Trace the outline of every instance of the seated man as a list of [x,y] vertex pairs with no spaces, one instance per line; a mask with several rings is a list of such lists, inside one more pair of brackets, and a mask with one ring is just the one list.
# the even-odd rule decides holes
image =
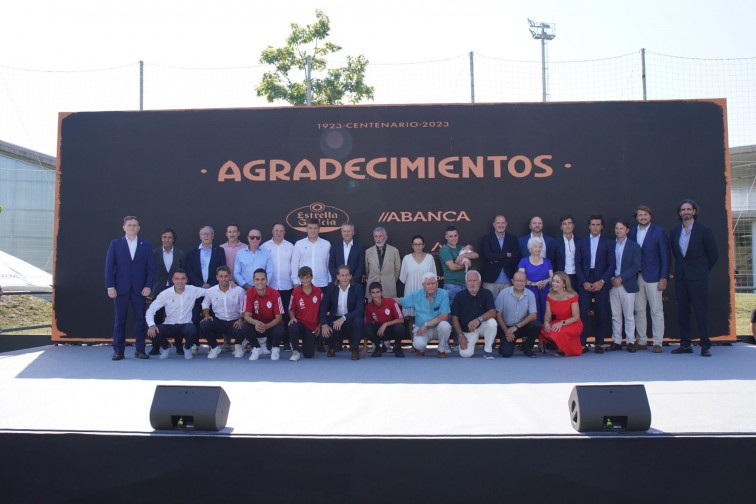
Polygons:
[[280,342],[285,332],[282,324],[283,312],[283,307],[280,295],[276,290],[267,286],[267,274],[265,269],[259,267],[254,273],[253,278],[254,288],[250,288],[246,294],[245,308],[242,314],[244,321],[242,328],[242,335],[235,342],[235,357],[243,355],[237,355],[244,350],[241,346],[244,339],[248,340],[252,346],[250,361],[258,360],[262,352],[261,345],[265,345],[267,338],[271,338],[272,342],[271,360],[280,360]]
[[504,357],[509,357],[513,354],[517,338],[522,338],[522,346],[524,354],[528,357],[535,357],[533,350],[534,343],[541,331],[541,323],[537,321],[537,306],[535,296],[532,291],[525,288],[526,282],[526,276],[524,272],[518,271],[513,276],[513,286],[507,288],[500,292],[495,302],[496,314],[497,321],[503,332],[499,353]]
[[293,289],[289,307],[289,317],[288,334],[292,349],[292,355],[289,361],[296,361],[300,360],[299,343],[302,339],[302,352],[305,358],[313,358],[315,351],[315,339],[320,336],[319,311],[322,299],[322,292],[319,288],[312,285],[313,273],[309,266],[303,266],[298,270],[299,285]]
[[[146,314],[146,321],[149,328],[146,334],[152,339],[153,344],[160,347],[160,359],[167,359],[170,351],[170,345],[167,338],[184,338],[184,358],[189,359],[193,358],[192,345],[197,344],[197,332],[196,327],[192,322],[192,312],[196,300],[206,295],[206,289],[194,286],[187,285],[188,279],[186,272],[182,269],[176,269],[172,276],[173,287],[162,291],[151,304]],[[156,326],[154,321],[155,313],[161,308],[165,308],[166,317],[164,322]]]
[[445,358],[448,351],[448,342],[452,327],[448,320],[450,310],[448,293],[444,290],[439,290],[436,273],[429,272],[423,275],[422,288],[415,291],[396,301],[402,307],[415,309],[415,320],[413,326],[413,346],[418,357],[423,357],[430,339],[438,339],[438,358]]
[[346,335],[349,339],[351,348],[351,360],[359,360],[359,345],[362,338],[364,306],[364,294],[361,284],[353,283],[351,269],[347,266],[342,264],[337,270],[337,282],[329,285],[325,291],[320,309],[321,334],[329,347],[327,357],[334,357],[336,344],[341,342]]
[[[235,341],[243,338],[241,330],[243,322],[241,314],[244,303],[245,291],[239,286],[230,287],[231,274],[229,266],[221,266],[216,269],[216,277],[218,284],[208,289],[202,304],[202,318],[200,324],[200,333],[207,341],[211,349],[208,355],[208,359],[216,359],[223,348],[217,344],[217,339],[231,337]],[[212,307],[214,317],[209,314]],[[234,356],[240,357],[244,355],[238,355],[237,351]]]
[[458,335],[460,356],[466,358],[473,357],[475,346],[482,335],[484,339],[484,359],[494,359],[493,348],[497,330],[496,317],[493,295],[488,289],[481,289],[482,281],[481,275],[475,270],[469,270],[465,276],[466,290],[460,291],[455,297],[451,307],[452,319],[452,327]]
[[402,310],[393,298],[384,298],[381,283],[374,282],[369,285],[369,294],[372,302],[367,303],[365,310],[365,328],[366,336],[376,347],[371,357],[379,357],[388,350],[383,342],[394,339],[393,349],[395,357],[404,357],[401,344],[406,334]]

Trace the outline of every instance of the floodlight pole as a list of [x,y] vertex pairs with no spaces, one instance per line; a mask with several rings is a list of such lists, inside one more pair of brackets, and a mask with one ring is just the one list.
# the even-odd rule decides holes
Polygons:
[[542,61],[542,101],[545,102],[547,101],[547,86],[546,65],[546,58],[545,51],[546,39],[541,37]]
[[546,41],[555,39],[554,27],[554,23],[534,22],[532,20],[528,19],[531,34],[533,38],[541,41],[542,63],[542,98],[543,102],[547,102],[547,85],[546,62],[546,55],[545,53]]

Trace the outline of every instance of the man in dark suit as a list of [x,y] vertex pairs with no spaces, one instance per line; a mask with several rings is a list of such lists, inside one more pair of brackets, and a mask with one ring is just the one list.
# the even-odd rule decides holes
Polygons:
[[536,216],[530,220],[529,226],[531,233],[521,236],[518,241],[521,257],[530,257],[530,252],[527,247],[528,240],[532,237],[539,237],[543,239],[545,243],[545,248],[542,249],[541,256],[549,259],[552,263],[552,266],[556,261],[556,256],[557,242],[553,237],[543,234],[543,221],[540,217]]
[[521,258],[521,254],[518,241],[514,235],[505,233],[507,221],[504,215],[498,215],[494,218],[493,225],[494,231],[482,237],[479,250],[482,266],[482,287],[491,291],[495,300],[501,290],[512,285],[512,279]]
[[184,251],[175,247],[176,235],[172,229],[166,227],[161,234],[161,240],[162,246],[153,250],[153,257],[155,265],[155,276],[150,297],[154,300],[160,292],[173,285],[172,280],[173,273],[178,269],[184,269],[185,265],[186,255]]
[[154,261],[150,243],[138,238],[140,227],[136,216],[126,216],[123,220],[123,228],[125,236],[111,241],[107,252],[105,270],[105,281],[108,296],[114,300],[115,319],[113,337],[113,353],[112,360],[120,360],[124,358],[125,346],[125,328],[129,304],[131,304],[134,324],[135,344],[135,357],[143,359],[150,358],[145,352],[146,324],[145,326],[146,298],[150,293],[155,273]]
[[225,258],[225,253],[223,249],[213,243],[214,237],[214,232],[213,228],[209,226],[205,226],[200,230],[199,234],[201,242],[198,247],[190,250],[186,255],[186,268],[190,284],[198,287],[207,288],[217,284],[215,276],[215,272],[218,266],[226,265]]
[[604,225],[604,219],[602,215],[595,214],[589,217],[589,236],[579,241],[576,246],[576,272],[579,284],[578,289],[580,312],[583,325],[583,332],[581,336],[581,342],[584,348],[584,352],[588,350],[586,345],[589,329],[589,319],[588,314],[591,303],[595,299],[595,312],[597,316],[597,328],[595,336],[595,352],[599,354],[604,353],[603,343],[609,323],[609,300],[610,280],[615,270],[614,242],[600,235]]
[[566,273],[570,279],[571,283],[571,288],[577,291],[579,288],[575,262],[576,245],[580,238],[574,234],[574,219],[571,215],[567,215],[560,218],[560,228],[563,234],[556,239],[556,250],[555,254],[556,260],[553,264],[554,271],[562,271]]
[[[218,267],[226,265],[225,256],[225,251],[220,247],[213,243],[214,237],[214,231],[212,227],[205,226],[200,229],[199,235],[201,242],[199,246],[190,250],[186,255],[186,270],[190,285],[201,287],[206,289],[218,284],[215,273]],[[192,313],[192,321],[198,328],[199,324],[201,309],[201,301],[197,300]],[[180,341],[176,341],[177,353],[181,354],[183,350]]]
[[354,240],[354,225],[350,223],[343,223],[341,229],[342,241],[332,244],[329,255],[329,271],[332,278],[336,279],[337,275],[337,268],[342,265],[348,265],[353,273],[354,282],[361,283],[365,272],[365,249],[364,245]]
[[611,279],[610,302],[612,317],[612,336],[613,342],[608,350],[622,350],[622,333],[623,319],[627,344],[626,349],[632,353],[636,353],[635,340],[635,319],[634,314],[635,298],[638,291],[638,275],[641,265],[641,247],[635,242],[626,238],[629,230],[629,223],[620,218],[616,223],[615,228],[616,241],[614,246],[615,262],[615,269]]
[[663,309],[663,292],[666,288],[671,265],[669,241],[665,230],[651,222],[651,208],[642,205],[635,208],[634,216],[639,225],[629,231],[628,238],[641,245],[641,272],[638,279],[639,283],[639,290],[635,298],[635,325],[637,337],[636,350],[646,350],[648,344],[646,303],[649,307],[651,312],[653,338],[653,353],[662,353],[662,349],[665,325]]
[[712,229],[698,222],[698,206],[693,200],[685,199],[677,205],[678,218],[683,224],[672,229],[670,236],[672,252],[675,258],[675,271],[674,275],[678,308],[678,323],[681,343],[679,348],[670,352],[674,354],[692,353],[691,342],[690,311],[692,307],[697,320],[701,351],[701,355],[706,357],[711,356],[710,349],[708,299],[708,275],[718,259],[718,250]]
[[[340,266],[337,271],[337,281],[328,285],[322,299],[320,310],[321,337],[326,340],[329,349],[326,357],[335,357],[335,347],[342,341],[344,336],[348,336],[351,347],[351,360],[359,360],[359,345],[362,338],[364,321],[364,307],[365,303],[364,292],[360,284],[352,282],[351,269],[347,266]],[[346,295],[346,302],[340,305],[339,298]]]

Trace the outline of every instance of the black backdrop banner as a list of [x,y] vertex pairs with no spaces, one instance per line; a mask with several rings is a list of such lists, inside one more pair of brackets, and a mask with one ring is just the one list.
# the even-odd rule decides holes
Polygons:
[[[141,236],[158,248],[160,230],[171,226],[178,234],[177,246],[185,251],[199,245],[198,230],[205,225],[214,226],[217,244],[224,242],[226,225],[236,223],[243,233],[253,227],[261,229],[266,241],[275,222],[285,224],[289,242],[304,237],[304,221],[311,216],[320,219],[322,236],[331,242],[340,239],[339,225],[347,221],[355,224],[357,240],[371,245],[373,227],[383,226],[402,255],[409,253],[411,236],[423,234],[429,251],[441,248],[445,226],[454,225],[460,230],[460,243],[478,247],[497,213],[507,216],[509,234],[526,234],[531,216],[543,217],[546,235],[559,236],[559,216],[573,214],[578,237],[586,237],[588,216],[600,212],[606,219],[604,236],[613,237],[614,220],[622,217],[633,223],[633,208],[641,203],[652,208],[654,222],[668,230],[678,224],[674,206],[685,197],[698,201],[700,220],[714,228],[721,258],[711,274],[710,303],[713,334],[735,339],[734,323],[729,181],[725,100],[690,101],[313,107],[213,110],[66,113],[60,115],[56,216],[53,339],[111,338],[113,310],[104,285],[104,262],[109,240],[123,235],[121,220],[126,214],[140,217]],[[676,337],[674,279],[666,292],[667,337]]]

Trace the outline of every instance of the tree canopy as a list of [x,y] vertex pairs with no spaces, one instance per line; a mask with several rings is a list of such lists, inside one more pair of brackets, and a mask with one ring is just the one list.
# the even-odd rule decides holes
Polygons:
[[284,47],[275,48],[269,45],[261,54],[260,63],[274,65],[275,70],[264,74],[260,85],[256,88],[257,96],[266,97],[267,101],[284,100],[293,105],[303,105],[307,103],[307,57],[311,56],[311,103],[315,105],[329,104],[358,103],[364,99],[372,100],[374,96],[374,88],[365,84],[365,73],[368,62],[364,55],[346,56],[346,66],[338,68],[328,68],[327,56],[338,52],[343,48],[327,40],[330,32],[330,19],[318,8],[315,23],[302,27],[295,23],[291,23],[291,32]]

